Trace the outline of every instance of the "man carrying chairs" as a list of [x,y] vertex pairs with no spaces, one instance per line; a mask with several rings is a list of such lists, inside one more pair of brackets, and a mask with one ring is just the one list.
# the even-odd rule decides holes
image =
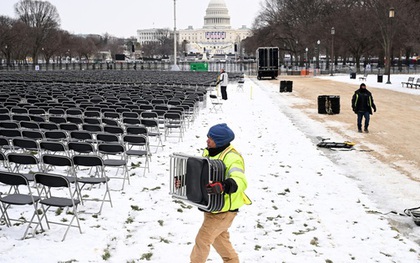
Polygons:
[[195,244],[190,257],[191,263],[198,263],[205,262],[210,252],[210,245],[212,245],[225,262],[239,262],[238,255],[230,242],[228,230],[237,214],[240,207],[251,202],[244,192],[247,187],[247,181],[244,172],[244,161],[242,157],[229,143],[236,137],[233,132],[225,123],[212,126],[207,135],[207,148],[204,150],[203,157],[194,157],[181,154],[175,154],[171,155],[170,183],[171,187],[171,195],[176,198],[189,202],[197,206],[200,210],[204,212],[204,220],[195,240]]

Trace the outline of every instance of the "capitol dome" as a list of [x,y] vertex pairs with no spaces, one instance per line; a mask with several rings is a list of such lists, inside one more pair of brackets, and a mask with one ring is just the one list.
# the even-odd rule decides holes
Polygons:
[[204,18],[204,28],[230,28],[230,18],[228,9],[224,0],[211,0],[206,10],[206,14]]

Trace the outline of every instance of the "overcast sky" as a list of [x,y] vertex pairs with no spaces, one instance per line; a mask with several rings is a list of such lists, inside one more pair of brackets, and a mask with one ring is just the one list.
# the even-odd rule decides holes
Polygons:
[[[92,33],[101,34],[107,33],[119,37],[126,37],[135,36],[138,29],[157,28],[168,27],[173,29],[174,25],[174,0],[73,0],[69,1],[57,0],[48,0],[57,8],[61,21],[61,28],[75,34],[83,33],[84,34]],[[178,29],[184,29],[191,25],[195,28],[202,28],[204,23],[204,16],[210,0],[176,0],[176,7],[177,14],[176,23]],[[238,28],[244,25],[251,28],[253,21],[260,9],[260,4],[264,0],[225,0],[231,17],[231,27]],[[15,18],[14,6],[19,0],[0,0],[0,15],[4,15]]]

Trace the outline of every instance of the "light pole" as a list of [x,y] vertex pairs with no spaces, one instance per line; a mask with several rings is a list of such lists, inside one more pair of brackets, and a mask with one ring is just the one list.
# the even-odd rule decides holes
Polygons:
[[305,50],[306,54],[305,52],[306,59],[305,57],[306,62],[305,69],[308,70],[308,49],[306,46]]
[[333,76],[334,60],[334,41],[335,29],[333,26],[331,29],[332,42],[331,43],[331,74],[329,75]]
[[320,47],[320,40],[318,40],[317,43],[317,55],[316,68],[319,69],[319,61]]
[[388,29],[387,36],[387,44],[386,49],[387,47],[386,54],[387,52],[386,61],[386,69],[388,74],[388,78],[386,84],[392,84],[390,80],[391,62],[392,64],[391,51],[392,33],[391,33],[393,29],[392,28],[392,22],[395,15],[395,11],[394,8],[391,7],[389,11],[389,16],[391,31],[390,33]]
[[177,65],[177,45],[176,28],[176,0],[174,0],[174,63],[172,69],[172,70],[176,71],[180,69],[179,68]]

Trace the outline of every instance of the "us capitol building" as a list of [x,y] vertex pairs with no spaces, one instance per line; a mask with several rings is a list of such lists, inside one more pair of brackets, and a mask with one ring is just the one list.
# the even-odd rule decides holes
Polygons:
[[[183,51],[187,53],[196,53],[205,54],[211,57],[217,54],[234,54],[239,51],[241,41],[251,35],[251,30],[244,26],[238,29],[232,29],[230,23],[230,18],[228,9],[224,0],[210,0],[204,18],[204,26],[200,29],[194,29],[190,25],[187,29],[177,30],[177,37],[178,45],[184,45]],[[173,34],[173,30],[165,29],[145,29],[143,30],[137,30],[137,41],[141,44],[155,42],[163,34]]]

